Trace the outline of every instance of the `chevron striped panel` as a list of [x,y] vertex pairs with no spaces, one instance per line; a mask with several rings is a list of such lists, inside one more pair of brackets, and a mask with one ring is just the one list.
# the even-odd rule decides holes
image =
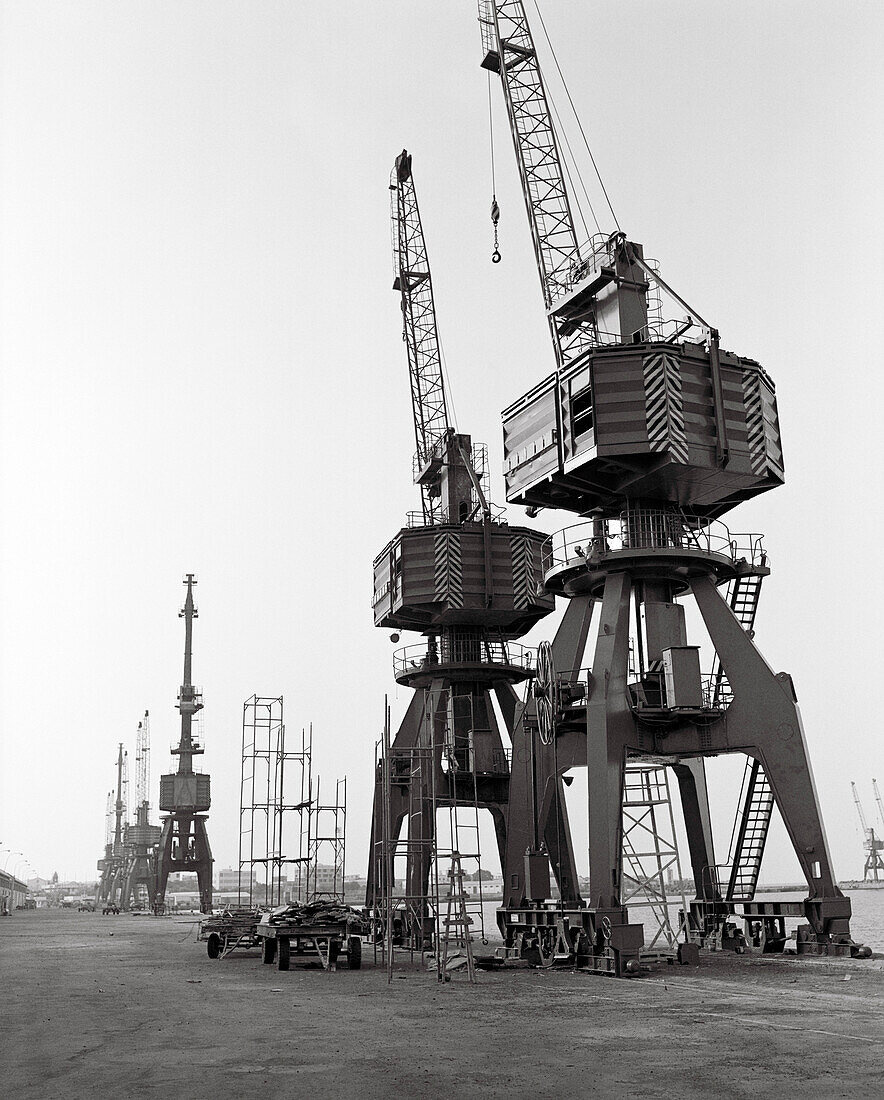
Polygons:
[[659,352],[647,357],[642,364],[646,402],[646,417],[648,436],[652,451],[668,451],[675,462],[688,463],[688,452],[683,403],[681,376],[677,358],[665,352]]
[[753,473],[760,475],[767,473],[767,455],[763,408],[757,373],[748,371],[743,374],[743,394],[747,425],[748,444],[750,456],[750,463]]
[[530,601],[529,597],[536,585],[532,547],[526,537],[510,532],[510,543],[513,583],[513,606],[518,609],[527,607]]
[[437,532],[434,537],[434,555],[435,577],[434,594],[437,601],[447,600],[451,607],[458,608],[463,607],[463,570],[460,537],[457,532]]

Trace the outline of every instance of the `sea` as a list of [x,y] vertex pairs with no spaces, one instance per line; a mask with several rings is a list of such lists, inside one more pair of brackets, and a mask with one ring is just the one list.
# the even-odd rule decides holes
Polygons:
[[[884,887],[855,889],[844,888],[843,892],[850,897],[852,905],[851,934],[856,943],[869,945],[875,953],[884,953]],[[501,942],[494,917],[501,901],[485,900],[483,906],[484,938],[490,943]],[[794,900],[803,896],[803,891],[769,891],[759,890],[756,896],[757,900],[780,898]],[[649,915],[646,909],[643,915],[641,907],[636,907],[632,909],[634,919],[649,922]],[[672,919],[676,922],[678,905],[672,907]],[[791,926],[787,920],[787,929]]]

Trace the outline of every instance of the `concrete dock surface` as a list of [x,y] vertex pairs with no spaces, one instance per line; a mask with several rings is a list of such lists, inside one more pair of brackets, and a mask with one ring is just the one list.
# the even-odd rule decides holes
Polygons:
[[462,973],[443,985],[418,966],[398,965],[391,983],[366,944],[363,970],[329,973],[294,963],[287,973],[261,963],[258,951],[238,952],[213,962],[195,936],[197,916],[160,918],[52,910],[17,912],[0,923],[0,974],[2,978],[2,1095],[23,1100],[77,1100],[81,1097],[175,1097],[191,1100],[230,1098],[446,1098],[474,1097],[737,1098],[884,1097],[884,958],[837,960],[705,955],[699,969],[661,965],[645,977],[621,981],[570,971],[525,969],[482,973],[473,987]]

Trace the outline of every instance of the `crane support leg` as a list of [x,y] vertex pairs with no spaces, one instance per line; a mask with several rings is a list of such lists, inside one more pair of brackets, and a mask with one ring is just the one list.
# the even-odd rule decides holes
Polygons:
[[[541,795],[556,772],[554,746],[543,746],[535,735],[533,720],[533,702],[524,709],[516,712],[512,736],[513,751],[510,784],[506,856],[502,864],[504,872],[503,909],[518,907],[526,899],[525,852],[538,849],[541,839],[547,840],[547,819],[541,816]],[[575,679],[586,646],[595,600],[590,597],[576,597],[569,602],[551,647],[556,669],[569,670],[566,677]],[[559,853],[565,878],[571,876],[577,887],[572,852],[569,861],[563,848]],[[562,804],[556,809],[564,828],[560,828],[560,835],[567,836],[570,850],[570,834]],[[565,766],[566,756],[560,752],[559,767]]]
[[728,710],[725,734],[729,751],[743,751],[761,761],[810,890],[804,906],[811,932],[803,941],[806,952],[825,950],[829,944],[849,943],[850,901],[835,884],[802,724],[791,679],[787,674],[774,674],[711,581],[704,577],[691,580],[692,591],[735,697]]
[[715,861],[704,761],[700,758],[682,760],[672,768],[678,782],[697,898],[716,897],[721,893],[713,871]]
[[[370,841],[366,893],[366,904],[370,906],[377,904],[379,890],[384,880],[383,869],[379,867],[384,817],[384,789],[380,763],[376,775]],[[391,746],[392,755],[403,754],[417,746],[424,709],[423,692],[416,692],[411,700]],[[391,837],[398,838],[402,822],[408,810],[408,798],[407,789],[391,784],[390,809]]]
[[589,824],[590,902],[592,907],[617,913],[617,923],[625,923],[625,910],[621,908],[620,893],[622,807],[627,745],[633,738],[634,722],[628,706],[627,686],[631,581],[626,573],[612,574],[606,579],[598,635],[592,668],[593,684],[586,712]]

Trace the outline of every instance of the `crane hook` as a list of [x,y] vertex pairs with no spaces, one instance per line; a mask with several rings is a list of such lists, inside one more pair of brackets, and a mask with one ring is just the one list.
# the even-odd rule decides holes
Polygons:
[[501,262],[502,257],[499,250],[498,231],[498,224],[500,217],[500,213],[499,206],[496,199],[496,195],[492,195],[491,218],[494,231],[494,250],[491,257],[492,263],[497,264]]

